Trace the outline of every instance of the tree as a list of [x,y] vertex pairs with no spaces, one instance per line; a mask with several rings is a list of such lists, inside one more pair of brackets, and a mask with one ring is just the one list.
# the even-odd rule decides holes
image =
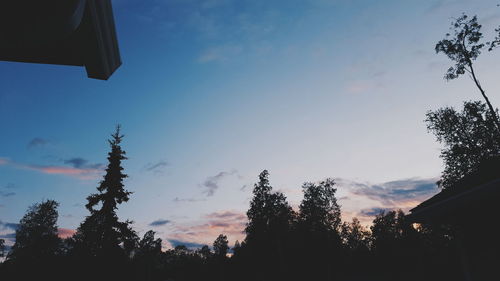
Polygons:
[[4,239],[0,239],[0,257],[4,257],[5,253],[5,241]]
[[155,232],[151,230],[149,230],[149,231],[145,233],[142,239],[138,242],[137,249],[135,255],[139,257],[154,257],[160,254],[161,253],[162,241],[160,238],[155,239]]
[[197,252],[197,253],[203,260],[207,260],[211,258],[212,257],[212,253],[208,245],[203,245]]
[[[137,236],[130,226],[131,221],[120,222],[116,213],[118,205],[129,200],[131,192],[124,190],[123,180],[128,176],[123,173],[122,161],[127,159],[121,147],[121,143],[123,136],[120,132],[120,126],[117,126],[115,133],[111,135],[112,139],[108,140],[112,150],[108,153],[108,164],[104,178],[97,187],[98,193],[88,196],[86,207],[90,214],[80,226],[75,236],[77,243],[81,243],[91,256],[125,254],[133,249],[137,240]],[[122,252],[124,248],[127,252]]]
[[214,252],[216,257],[221,258],[226,258],[229,248],[228,243],[227,236],[220,234],[216,239],[213,244],[213,246]]
[[294,216],[294,212],[288,203],[284,194],[280,192],[273,192],[272,188],[269,182],[269,174],[266,169],[259,174],[259,181],[254,186],[253,193],[253,197],[250,203],[250,207],[247,212],[248,222],[245,231],[247,235],[244,242],[241,247],[241,253],[245,252],[248,260],[246,265],[260,269],[252,273],[258,275],[256,279],[268,278],[273,279],[269,276],[265,277],[264,274],[269,273],[276,276],[285,270],[286,249],[288,248],[289,234]]
[[495,116],[487,109],[485,104],[477,101],[475,102],[470,101],[464,103],[464,108],[460,113],[451,107],[442,108],[435,111],[429,111],[426,115],[426,121],[428,130],[434,133],[438,141],[444,144],[444,148],[441,151],[441,157],[444,161],[445,166],[438,184],[444,189],[452,187],[457,181],[474,171],[482,161],[492,156],[500,154],[500,135],[495,128]]
[[136,266],[136,273],[139,280],[145,280],[143,281],[153,280],[154,273],[158,271],[161,252],[162,242],[160,238],[155,239],[155,232],[151,230],[144,234],[143,238],[138,242],[137,248],[135,252],[134,259]]
[[[485,47],[485,43],[480,42],[484,35],[481,32],[481,26],[477,21],[477,16],[470,18],[465,14],[463,14],[453,22],[451,28],[453,34],[447,33],[446,38],[438,42],[435,47],[436,53],[443,53],[456,64],[450,67],[445,75],[445,80],[452,80],[457,78],[466,73],[468,73],[483,97],[487,104],[491,114],[494,118],[494,123],[498,131],[500,131],[500,122],[497,113],[488,98],[485,91],[481,86],[474,68],[473,63],[481,53],[481,50]],[[490,45],[489,51],[494,49],[500,42],[498,36],[492,43],[486,43]],[[500,29],[496,31],[500,32]]]
[[252,243],[253,239],[260,241],[263,240],[271,241],[277,238],[281,235],[285,235],[285,233],[289,228],[294,215],[292,210],[287,201],[283,193],[279,192],[272,192],[272,188],[269,183],[269,174],[267,170],[265,170],[259,174],[259,182],[255,186],[253,192],[254,195],[250,204],[250,208],[247,212],[248,222],[245,230],[247,234],[246,241]]
[[41,203],[32,205],[20,221],[19,226],[16,231],[16,241],[8,255],[7,259],[22,263],[26,262],[40,262],[50,260],[56,257],[61,241],[58,235],[57,221],[58,217],[57,208],[59,204],[55,201],[51,200],[46,200]]
[[352,222],[345,222],[342,224],[340,233],[342,241],[344,245],[350,252],[354,252],[368,250],[369,243],[370,233],[365,227],[361,225],[360,221],[356,218],[352,218]]
[[318,183],[304,183],[302,187],[304,195],[303,199],[299,207],[299,212],[297,224],[299,248],[299,256],[302,260],[303,271],[306,275],[300,278],[315,280],[329,280],[334,279],[334,274],[337,274],[331,266],[331,264],[338,264],[341,258],[341,243],[339,231],[341,220],[341,212],[335,196],[336,191],[334,179],[327,179]]
[[318,184],[310,183],[306,183],[302,186],[304,194],[304,197],[299,207],[299,215],[298,217],[299,223],[307,228],[311,231],[316,232],[338,232],[341,221],[341,212],[340,207],[337,203],[335,195],[336,191],[334,179],[327,179]]
[[[72,254],[79,260],[75,263],[79,266],[82,273],[79,277],[83,280],[130,280],[133,276],[129,264],[131,255],[136,247],[138,238],[135,232],[131,227],[132,221],[120,221],[116,213],[118,205],[128,201],[131,192],[125,190],[123,180],[128,176],[123,173],[122,161],[126,159],[125,154],[121,147],[123,136],[120,132],[120,126],[117,126],[115,133],[111,135],[109,142],[111,150],[108,154],[108,163],[104,177],[97,188],[98,192],[87,197],[86,207],[90,213],[81,224],[73,238],[74,244]],[[84,269],[89,267],[93,268],[92,272]]]

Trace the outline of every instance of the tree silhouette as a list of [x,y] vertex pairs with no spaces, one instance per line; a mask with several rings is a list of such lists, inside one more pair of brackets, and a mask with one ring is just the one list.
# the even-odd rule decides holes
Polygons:
[[58,215],[57,209],[58,203],[52,200],[47,200],[40,203],[32,205],[20,221],[19,225],[16,231],[16,239],[15,243],[8,254],[6,263],[8,268],[6,280],[33,280],[36,278],[43,280],[58,280],[53,273],[59,267],[58,258],[61,241],[58,235],[57,223]]
[[32,205],[20,221],[19,225],[16,231],[16,241],[7,257],[10,260],[16,260],[24,262],[31,262],[52,259],[57,255],[61,241],[58,235],[57,223],[58,215],[57,208],[59,204],[55,201],[51,200],[46,200],[41,203]]
[[[454,34],[446,33],[446,38],[438,42],[435,47],[436,53],[443,53],[456,64],[450,67],[445,75],[445,79],[452,80],[457,78],[464,74],[468,73],[488,105],[491,114],[494,118],[496,129],[500,132],[500,122],[497,113],[488,98],[478,79],[477,75],[474,68],[473,63],[481,53],[481,50],[485,47],[485,43],[480,42],[483,36],[481,32],[481,26],[477,21],[477,16],[470,18],[465,14],[463,14],[453,22],[451,28]],[[490,51],[497,46],[500,41],[494,40],[490,45]]]
[[444,148],[441,151],[441,157],[444,161],[445,166],[438,185],[445,189],[451,187],[460,179],[474,171],[482,161],[492,156],[500,154],[500,135],[495,128],[495,118],[487,108],[485,103],[477,102],[465,102],[461,113],[450,107],[441,108],[435,111],[429,111],[426,115],[426,121],[428,130],[434,133],[438,141],[444,144]]
[[341,214],[340,207],[337,203],[335,195],[336,191],[334,179],[327,179],[318,183],[304,183],[302,187],[304,195],[303,199],[299,207],[299,212],[297,226],[299,234],[298,238],[300,242],[299,255],[302,256],[306,274],[308,275],[301,277],[307,279],[330,279],[334,278],[334,269],[329,265],[339,263],[341,256],[341,242],[339,232],[341,221]]
[[[108,154],[108,163],[105,176],[97,188],[98,193],[88,196],[86,207],[90,213],[85,219],[78,229],[74,236],[75,250],[77,256],[86,258],[99,266],[105,267],[99,269],[104,273],[99,278],[119,278],[114,274],[119,273],[126,275],[123,270],[118,271],[118,268],[123,268],[136,244],[138,239],[136,234],[131,227],[131,221],[119,221],[116,211],[119,204],[128,201],[131,192],[125,191],[123,181],[127,176],[123,172],[122,161],[126,159],[125,154],[121,147],[121,143],[123,136],[120,132],[120,126],[117,126],[115,133],[111,135],[109,142],[111,150]],[[103,265],[106,260],[107,266]]]
[[341,225],[341,229],[340,233],[342,241],[344,245],[350,252],[367,251],[369,248],[369,243],[370,233],[365,227],[361,225],[359,219],[353,217],[352,222],[345,222]]
[[304,194],[304,197],[299,207],[300,212],[298,218],[300,224],[312,231],[324,232],[338,231],[341,221],[341,214],[340,207],[337,203],[335,195],[336,191],[334,179],[328,179],[317,184],[311,183],[306,183],[302,186]]
[[214,253],[216,257],[221,258],[225,258],[227,255],[229,248],[228,243],[227,236],[220,234],[216,239],[213,244]]
[[136,269],[137,279],[145,281],[153,280],[153,276],[155,276],[158,270],[159,266],[162,244],[162,240],[159,238],[155,239],[155,232],[151,230],[144,234],[143,238],[138,242],[137,247],[135,251],[134,257],[134,261],[136,265]]
[[5,241],[4,239],[0,239],[0,257],[4,257],[5,253]]
[[[254,278],[271,278],[279,274],[285,270],[285,253],[287,246],[290,228],[295,214],[289,205],[283,193],[279,192],[273,192],[272,188],[269,182],[269,172],[265,170],[259,174],[259,182],[254,185],[253,196],[249,209],[247,212],[248,222],[244,232],[246,232],[245,245],[247,256],[249,266],[260,268],[259,270],[251,273],[259,275]],[[277,263],[276,267],[273,263]]]

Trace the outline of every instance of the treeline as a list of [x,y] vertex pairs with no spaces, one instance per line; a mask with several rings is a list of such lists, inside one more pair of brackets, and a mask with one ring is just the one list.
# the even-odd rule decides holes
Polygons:
[[57,202],[49,200],[31,206],[20,222],[15,235],[16,241],[0,268],[1,280],[159,280],[364,280],[459,280],[460,272],[452,232],[442,227],[416,226],[407,221],[403,211],[384,212],[376,216],[370,229],[365,228],[355,217],[351,222],[341,222],[341,210],[335,196],[336,190],[334,181],[330,179],[317,183],[305,183],[302,187],[304,196],[297,212],[292,209],[283,193],[274,191],[270,184],[268,171],[263,171],[253,189],[253,197],[247,212],[248,222],[245,229],[246,237],[241,243],[237,241],[231,249],[226,236],[222,234],[214,241],[212,247],[207,246],[194,250],[182,245],[162,252],[162,241],[150,230],[141,239],[133,229],[131,221],[120,221],[116,213],[119,204],[128,201],[131,193],[125,190],[123,180],[127,176],[123,173],[122,162],[126,157],[120,145],[122,137],[118,128],[109,142],[111,147],[105,176],[97,188],[97,193],[88,196],[86,207],[90,212],[72,237],[65,239],[58,238],[57,218]]

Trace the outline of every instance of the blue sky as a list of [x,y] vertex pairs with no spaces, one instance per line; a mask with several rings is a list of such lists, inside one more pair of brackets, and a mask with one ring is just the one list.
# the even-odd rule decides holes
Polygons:
[[[426,0],[418,1],[382,0],[377,1],[361,0],[258,1],[252,0],[114,0],[114,9],[123,64],[108,82],[86,79],[84,68],[0,62],[0,234],[5,235],[13,231],[6,224],[18,222],[29,205],[44,199],[54,199],[61,202],[59,227],[74,230],[87,213],[83,207],[86,196],[95,191],[108,149],[106,140],[118,122],[126,135],[123,145],[130,159],[124,164],[128,175],[127,188],[134,192],[130,202],[120,206],[120,217],[133,219],[139,232],[154,228],[166,242],[210,243],[221,232],[229,234],[230,240],[240,239],[252,186],[261,170],[268,169],[275,188],[284,192],[295,207],[301,201],[301,183],[330,177],[338,179],[338,198],[346,217],[357,216],[367,223],[376,209],[400,207],[407,209],[437,192],[434,184],[441,171],[440,146],[427,131],[423,121],[427,110],[449,105],[456,106],[465,100],[480,98],[471,82],[465,78],[447,83],[442,78],[449,63],[443,55],[434,55],[433,46],[447,31],[452,18],[464,12],[478,15],[487,36],[500,24],[500,10],[497,1]],[[498,71],[500,55],[486,52],[476,63],[480,78],[494,104],[500,103]]]

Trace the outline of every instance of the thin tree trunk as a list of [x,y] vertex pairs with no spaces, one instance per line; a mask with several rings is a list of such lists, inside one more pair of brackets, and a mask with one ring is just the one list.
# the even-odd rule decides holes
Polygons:
[[497,114],[488,98],[485,93],[485,92],[481,86],[476,76],[473,68],[472,63],[469,62],[469,66],[471,71],[472,78],[475,83],[477,87],[481,93],[487,104],[494,118],[496,127],[498,131],[499,134],[500,132],[500,122]]

